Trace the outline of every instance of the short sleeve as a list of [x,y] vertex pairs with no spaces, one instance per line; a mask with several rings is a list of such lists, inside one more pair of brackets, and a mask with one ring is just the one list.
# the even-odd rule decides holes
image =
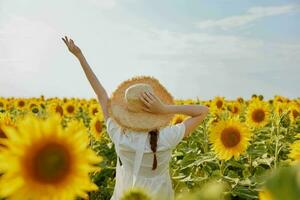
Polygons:
[[110,139],[115,143],[116,141],[116,137],[118,133],[119,135],[119,126],[113,121],[111,117],[110,117],[108,118],[107,119],[106,124],[107,134],[108,132]]
[[183,138],[185,133],[185,124],[183,123],[177,123],[179,124],[169,126],[163,129],[162,134],[163,139],[167,146],[172,149],[176,147],[180,142]]

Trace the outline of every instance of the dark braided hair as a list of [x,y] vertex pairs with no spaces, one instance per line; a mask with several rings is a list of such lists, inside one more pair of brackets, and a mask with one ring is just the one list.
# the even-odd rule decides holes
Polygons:
[[157,161],[156,152],[157,148],[158,132],[160,132],[156,129],[155,129],[151,131],[149,131],[150,136],[150,140],[151,150],[153,151],[154,155],[153,161],[152,170],[155,170],[157,167]]

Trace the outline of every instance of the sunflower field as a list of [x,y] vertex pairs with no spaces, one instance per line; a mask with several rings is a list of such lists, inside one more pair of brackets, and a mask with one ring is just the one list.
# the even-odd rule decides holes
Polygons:
[[[250,99],[244,99],[240,97],[235,100],[228,100],[224,97],[218,96],[211,100],[206,101],[197,99],[176,100],[176,104],[181,105],[196,104],[209,106],[210,110],[209,114],[197,129],[187,138],[182,141],[173,152],[170,171],[177,200],[190,199],[249,199],[272,200],[296,200],[300,198],[300,99],[291,99],[281,96],[276,96],[272,99],[266,101],[262,95],[252,95]],[[113,144],[108,136],[100,105],[96,99],[62,98],[40,98],[0,98],[0,199],[90,199],[109,200],[113,192],[115,181],[115,168],[117,159]],[[145,191],[137,189],[127,192],[122,200],[151,199]],[[172,124],[180,123],[189,116],[179,114],[174,116]]]

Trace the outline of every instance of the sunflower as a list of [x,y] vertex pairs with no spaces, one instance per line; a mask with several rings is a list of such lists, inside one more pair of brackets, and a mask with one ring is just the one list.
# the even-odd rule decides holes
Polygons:
[[40,107],[36,106],[34,106],[30,109],[32,113],[38,113],[40,111]]
[[[0,138],[7,138],[7,137],[2,127],[6,125],[6,126],[10,126],[14,127],[15,126],[14,123],[9,115],[10,114],[5,113],[5,114],[0,113]],[[0,142],[0,146],[4,146],[1,144]]]
[[231,114],[237,116],[235,115],[239,115],[241,113],[242,109],[242,107],[240,103],[238,102],[232,102],[231,105],[230,103],[228,108]]
[[176,124],[183,122],[184,120],[188,118],[188,116],[181,114],[176,114],[173,118],[171,122],[171,124],[175,125]]
[[7,100],[6,103],[6,110],[10,110],[14,108],[14,102],[17,100],[13,97],[11,98],[5,99]]
[[3,149],[0,155],[0,173],[4,173],[0,178],[0,196],[6,198],[32,200],[41,199],[45,200],[60,199],[74,199],[78,197],[86,198],[86,191],[96,190],[97,186],[89,179],[89,173],[100,169],[93,164],[98,164],[102,158],[97,156],[95,152],[88,148],[89,140],[86,132],[82,129],[62,129],[59,115],[51,115],[45,121],[28,114],[23,120],[17,122],[17,128],[8,127],[4,126],[4,131],[8,138],[0,140],[7,148]]
[[[3,138],[7,138],[7,137],[3,129],[3,125],[4,126],[0,121],[0,139]],[[5,145],[0,143],[0,150],[1,152],[1,147],[5,147]],[[0,171],[0,175],[1,177],[1,173]]]
[[78,110],[77,105],[75,101],[70,100],[70,101],[67,102],[63,104],[64,113],[65,115],[70,117],[74,116],[77,111]]
[[2,109],[6,109],[7,100],[1,97],[0,98],[0,111]]
[[104,129],[103,122],[103,118],[101,118],[99,114],[92,118],[92,119],[90,123],[90,129],[91,133],[97,140],[101,139],[101,138],[103,135]]
[[251,101],[247,111],[247,122],[251,127],[255,127],[257,128],[265,126],[269,121],[270,115],[270,109],[268,103],[264,102],[265,101],[253,100],[255,101]]
[[237,102],[242,103],[240,104],[244,103],[244,99],[242,97],[238,97],[237,100]]
[[45,108],[47,108],[47,112],[50,114],[55,114],[53,113],[60,114],[60,116],[63,116],[64,112],[63,106],[61,106],[59,102],[55,101],[53,101]]
[[225,104],[225,99],[224,101],[225,98],[224,97],[216,96],[213,100],[213,102],[212,103],[215,108],[219,110],[223,110],[221,109],[223,108]]
[[276,102],[274,106],[275,110],[275,114],[278,116],[282,116],[287,110],[288,112],[288,105],[287,103],[277,102],[277,104]]
[[20,110],[26,110],[27,108],[27,103],[26,99],[22,98],[18,98],[20,99],[16,99],[14,102],[14,107]]
[[99,104],[98,103],[96,104],[92,103],[94,104],[90,104],[88,110],[89,108],[89,114],[90,116],[94,116],[99,113],[101,112],[101,108]]
[[39,108],[42,102],[36,99],[32,98],[28,101],[28,107],[29,109],[33,109],[34,107],[38,107]]
[[292,122],[295,122],[296,120],[300,115],[300,106],[297,106],[299,105],[295,103],[291,103],[290,105],[289,103],[289,112],[290,110],[289,115],[289,117]]
[[124,192],[121,198],[119,199],[124,200],[151,200],[152,198],[150,196],[144,189],[135,187],[136,188],[132,188]]
[[282,96],[276,95],[275,94],[274,101],[276,103],[281,102],[282,103],[286,102],[286,98]]
[[[296,140],[295,142],[290,145],[290,150],[291,148],[289,155],[290,158],[296,161],[300,161],[300,140]],[[298,134],[298,138],[300,138],[300,134]]]
[[226,105],[225,106],[226,101],[225,103],[225,99],[224,97],[216,96],[210,104],[211,111],[214,115],[215,114],[219,113],[223,111]]
[[88,105],[89,105],[87,100],[83,99],[81,99],[80,101],[79,99],[78,106],[80,108],[82,108],[82,110],[88,110]]
[[210,141],[212,144],[212,148],[220,159],[227,160],[234,156],[236,160],[246,149],[247,149],[251,135],[251,133],[246,125],[236,120],[231,119],[226,121],[222,120],[213,124],[212,124],[209,137]]

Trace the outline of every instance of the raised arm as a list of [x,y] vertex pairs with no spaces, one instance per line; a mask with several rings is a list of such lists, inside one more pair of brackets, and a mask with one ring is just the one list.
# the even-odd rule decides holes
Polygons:
[[191,117],[183,121],[183,124],[184,122],[186,128],[185,133],[185,137],[188,137],[200,124],[205,118],[209,112],[209,110],[207,106],[201,105],[166,105],[165,112],[165,113],[182,114],[188,115],[191,116]]
[[75,45],[74,41],[72,39],[68,39],[66,35],[64,39],[63,37],[62,39],[68,48],[71,53],[78,59],[85,73],[85,74],[89,81],[93,89],[97,96],[97,97],[102,109],[105,121],[106,121],[109,116],[108,110],[107,109],[107,105],[109,97],[108,96],[106,91],[96,76],[93,72],[83,54],[79,47]]
[[183,114],[191,116],[191,117],[182,122],[184,123],[186,128],[185,131],[185,136],[183,137],[188,137],[199,125],[207,115],[209,113],[209,109],[207,106],[199,105],[167,105],[162,102],[161,101],[156,95],[150,92],[149,93],[145,93],[141,94],[141,99],[145,106],[142,110],[153,113],[166,114]]

